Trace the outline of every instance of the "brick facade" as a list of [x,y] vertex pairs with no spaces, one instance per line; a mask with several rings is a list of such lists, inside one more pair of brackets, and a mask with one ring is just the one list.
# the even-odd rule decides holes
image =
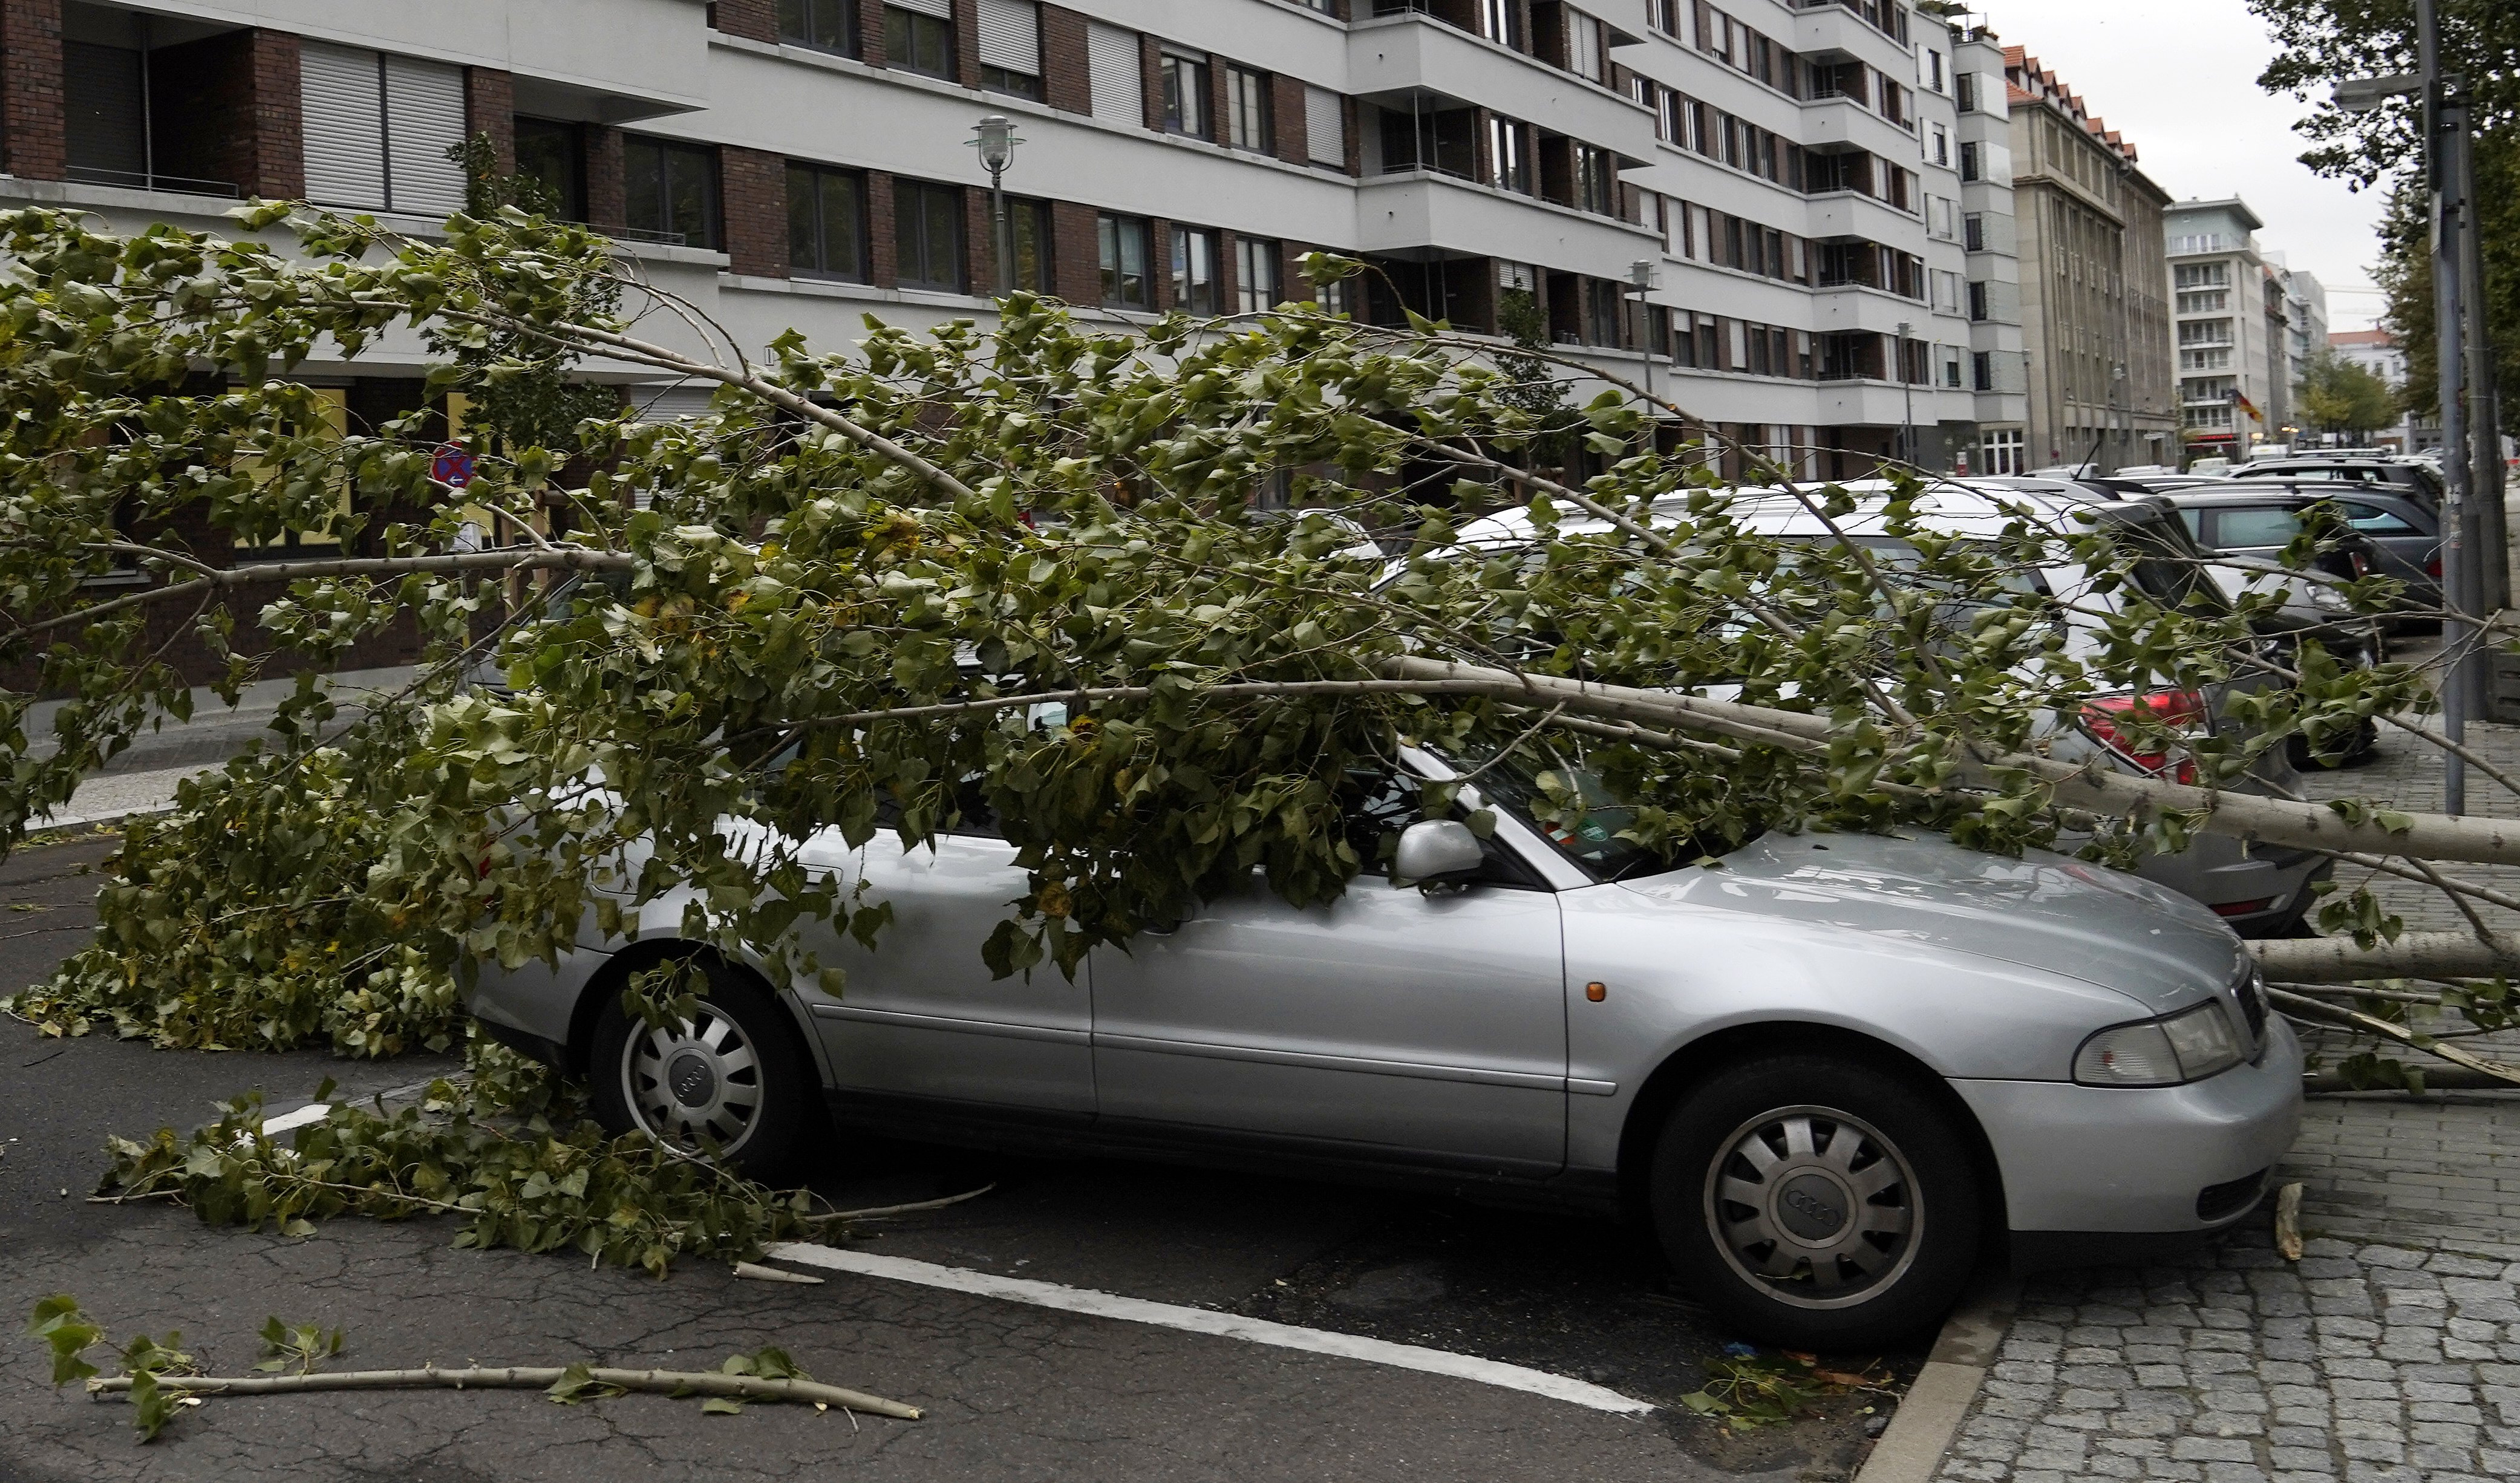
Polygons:
[[1271,103],[1276,151],[1278,158],[1300,165],[1308,163],[1308,119],[1304,85],[1300,80],[1281,73],[1271,77]]
[[866,176],[869,229],[869,258],[870,280],[874,287],[891,289],[898,287],[898,249],[894,226],[895,215],[893,178],[889,173],[871,171]]
[[1058,295],[1075,305],[1092,306],[1101,304],[1101,264],[1097,210],[1089,205],[1056,201],[1052,205],[1053,233],[1053,265]]
[[1090,115],[1092,108],[1088,48],[1088,20],[1083,14],[1055,5],[1041,6],[1045,101],[1055,110]]
[[152,111],[157,118],[182,124],[158,130],[156,164],[161,176],[226,183],[247,196],[277,200],[296,199],[304,194],[298,38],[291,33],[265,30],[235,30],[155,51],[150,74]]
[[627,225],[623,142],[621,130],[590,123],[583,128],[587,223],[598,228],[621,228]]
[[775,0],[715,0],[708,7],[710,22],[714,28],[728,35],[768,42],[777,42],[779,33]]
[[52,180],[64,179],[67,167],[66,112],[62,43],[62,0],[0,0],[0,168],[21,178]]
[[465,67],[467,138],[486,134],[491,142],[498,174],[513,174],[517,167],[515,149],[515,103],[513,75],[503,69]]
[[980,64],[978,59],[976,0],[952,0],[953,23],[955,38],[955,62],[958,80],[963,87],[977,90],[980,86]]
[[788,255],[785,157],[779,155],[725,145],[719,149],[722,221],[725,248],[734,274],[763,277],[786,277],[788,271]]

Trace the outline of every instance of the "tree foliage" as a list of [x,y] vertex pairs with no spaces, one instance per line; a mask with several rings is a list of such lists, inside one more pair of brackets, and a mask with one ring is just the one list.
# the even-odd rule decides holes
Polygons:
[[2331,348],[2320,348],[2308,359],[2296,398],[2301,414],[2317,430],[2362,436],[2394,423],[2399,415],[2397,392],[2378,376]]
[[[1548,827],[1594,823],[1593,779],[1637,802],[1614,826],[1645,861],[1685,865],[1763,829],[1932,827],[1990,851],[2052,843],[2070,823],[2118,860],[2212,830],[2336,850],[2498,859],[2499,834],[2368,806],[2337,811],[2233,793],[2262,750],[2429,700],[2415,671],[2271,660],[2250,627],[2280,601],[2184,602],[2138,579],[2164,553],[1995,507],[1989,531],[1959,540],[1934,522],[1953,497],[1907,478],[1890,484],[1883,547],[1778,533],[1778,512],[1830,528],[1856,509],[1846,489],[1725,487],[1695,446],[1665,453],[1648,435],[1662,407],[1616,386],[1578,407],[1536,407],[1491,346],[1424,321],[1387,330],[1303,306],[1228,322],[1113,326],[1019,292],[990,335],[958,321],[922,337],[878,325],[853,348],[780,337],[761,361],[684,348],[687,308],[625,271],[600,238],[513,209],[451,218],[441,239],[280,205],[243,207],[235,242],[158,228],[119,237],[44,209],[0,216],[0,662],[32,662],[65,705],[48,755],[22,728],[29,696],[0,696],[0,843],[185,693],[141,619],[221,591],[217,543],[320,527],[371,532],[380,554],[258,568],[292,580],[260,619],[295,654],[323,662],[401,612],[417,618],[428,653],[396,702],[339,721],[311,682],[283,710],[266,744],[125,846],[98,943],[20,1009],[64,1029],[97,1018],[176,1044],[280,1044],[320,1031],[351,1051],[431,1039],[446,984],[485,958],[518,966],[671,897],[681,936],[763,963],[789,984],[846,992],[815,941],[881,938],[886,904],[807,861],[800,841],[922,843],[984,807],[1014,845],[1028,884],[983,951],[997,972],[1075,971],[1088,951],[1180,920],[1252,872],[1298,905],[1335,898],[1389,841],[1349,826],[1407,742],[1502,767],[1488,782]],[[431,482],[427,419],[337,436],[292,370],[323,344],[354,357],[414,327],[451,350],[434,383],[459,392],[589,354],[721,384],[709,417],[661,427],[597,417],[572,427],[576,460],[530,441],[490,450],[463,492]],[[2183,756],[2201,786],[2092,768],[2091,700],[2237,678],[2233,733],[2179,733],[2139,708],[2117,720],[2136,744]],[[1357,562],[1354,531],[1318,515],[1259,515],[1253,492],[1281,474],[1389,535],[1391,563]],[[515,518],[513,546],[456,550],[472,514],[558,503],[574,513],[565,540]],[[1599,473],[1576,486],[1533,471],[1533,445],[1571,423]],[[1462,509],[1522,508],[1529,539],[1465,546]],[[2327,915],[2396,936],[2363,893],[2341,893]],[[467,683],[488,623],[506,690]],[[2094,581],[2043,593],[2032,569],[2072,565]],[[2376,576],[2342,588],[2368,610],[2397,595]],[[150,586],[98,588],[88,579],[136,562]],[[230,688],[257,673],[258,655],[228,653]],[[1441,813],[1454,788],[1430,781],[1418,806]]]

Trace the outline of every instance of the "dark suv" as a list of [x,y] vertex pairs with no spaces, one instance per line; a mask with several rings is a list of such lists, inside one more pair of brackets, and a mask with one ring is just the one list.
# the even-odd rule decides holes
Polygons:
[[2399,491],[2438,513],[2444,493],[2441,477],[2428,466],[2415,460],[2389,458],[2343,459],[2339,458],[2294,457],[2258,460],[2234,468],[2228,476],[2230,480],[2278,480],[2290,483],[2336,485],[2345,484]]

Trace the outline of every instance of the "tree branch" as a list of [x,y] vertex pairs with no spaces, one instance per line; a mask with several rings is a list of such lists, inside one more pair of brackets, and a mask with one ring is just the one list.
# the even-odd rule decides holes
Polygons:
[[[157,1375],[159,1391],[179,1395],[262,1395],[320,1391],[417,1388],[483,1389],[500,1388],[547,1390],[571,1376],[568,1369],[558,1367],[485,1367],[455,1370],[427,1366],[417,1369],[241,1376]],[[769,1378],[713,1371],[589,1368],[581,1372],[592,1384],[630,1391],[678,1396],[697,1394],[756,1401],[817,1404],[910,1420],[922,1418],[921,1409],[862,1392],[805,1379]],[[91,1394],[121,1394],[132,1388],[131,1376],[92,1378],[87,1384]]]
[[397,576],[431,572],[505,571],[541,568],[585,571],[627,570],[635,563],[629,554],[571,547],[529,550],[521,549],[397,558],[359,558],[261,563],[210,570],[207,574],[68,611],[13,631],[22,637],[61,627],[89,624],[113,612],[219,590],[338,576]]

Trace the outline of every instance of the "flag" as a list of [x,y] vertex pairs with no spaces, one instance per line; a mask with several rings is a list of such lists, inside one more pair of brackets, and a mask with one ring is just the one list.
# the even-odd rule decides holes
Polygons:
[[2262,425],[2266,422],[2263,414],[2239,391],[2235,388],[2228,393],[2228,402],[2245,412],[2250,419]]

